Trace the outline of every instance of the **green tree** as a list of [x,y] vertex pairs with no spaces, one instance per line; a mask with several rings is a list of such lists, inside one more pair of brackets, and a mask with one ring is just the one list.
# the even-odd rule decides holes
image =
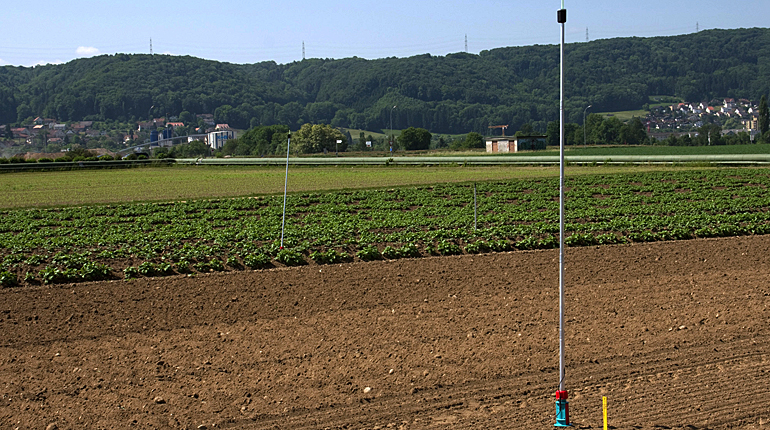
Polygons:
[[639,117],[635,117],[628,123],[623,125],[620,130],[620,135],[619,135],[621,143],[632,145],[639,145],[645,143],[647,139],[647,134]]
[[599,132],[599,143],[608,144],[614,144],[621,143],[620,135],[620,131],[623,125],[623,124],[617,117],[613,116],[603,121],[599,127],[598,134]]
[[534,128],[531,123],[527,122],[527,123],[522,124],[520,128],[515,134],[515,136],[528,136],[534,134],[535,132]]
[[[475,148],[481,148],[485,147],[484,139],[482,135],[476,132],[471,132],[466,135],[465,139],[459,139],[451,142],[449,147],[454,150],[465,150]],[[438,145],[436,145],[436,148],[440,148],[446,145],[443,140],[442,136]]]
[[480,133],[475,132],[471,132],[466,135],[464,142],[464,147],[469,149],[472,148],[483,148],[485,145],[483,137]]
[[183,122],[185,126],[192,127],[190,126],[194,127],[197,126],[197,118],[192,114],[188,111],[182,111],[179,115],[179,121]]
[[[293,134],[293,139],[296,144],[296,150],[300,153],[317,153],[325,151],[334,151],[336,149],[343,153],[347,147],[347,138],[337,129],[327,124],[313,124],[307,123],[301,126],[300,130]],[[336,144],[339,139],[343,143]]]
[[425,150],[429,149],[432,136],[428,130],[420,128],[411,127],[401,132],[397,139],[400,147],[406,150]]
[[547,129],[546,136],[547,134],[546,143],[547,146],[558,146],[560,143],[560,125],[558,121],[550,121],[547,126]]

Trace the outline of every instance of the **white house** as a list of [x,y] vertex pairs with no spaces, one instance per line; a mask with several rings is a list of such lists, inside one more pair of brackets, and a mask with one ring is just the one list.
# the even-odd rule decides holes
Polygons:
[[223,130],[221,131],[216,131],[208,133],[208,144],[213,150],[220,149],[223,147],[227,140],[235,138],[235,132],[232,130]]

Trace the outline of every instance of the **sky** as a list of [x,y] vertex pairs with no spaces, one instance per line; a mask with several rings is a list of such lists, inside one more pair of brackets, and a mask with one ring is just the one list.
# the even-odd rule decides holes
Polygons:
[[699,30],[768,27],[770,8],[769,0],[652,0],[642,1],[564,0],[497,1],[421,0],[329,0],[325,1],[287,0],[269,2],[238,0],[201,1],[197,0],[159,2],[144,0],[125,2],[97,0],[40,0],[33,3],[7,2],[0,13],[0,65],[28,66],[65,63],[77,58],[119,53],[149,53],[192,56],[207,59],[242,64],[272,61],[283,64],[301,60],[305,58],[364,58],[407,57],[429,53],[437,56],[466,51],[474,54],[499,47],[559,44],[561,27],[556,21],[556,11],[564,5],[568,13],[565,34],[566,43],[621,37],[649,37],[688,34]]

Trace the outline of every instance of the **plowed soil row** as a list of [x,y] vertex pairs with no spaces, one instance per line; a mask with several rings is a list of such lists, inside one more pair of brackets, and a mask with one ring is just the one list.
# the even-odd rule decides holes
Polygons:
[[[554,393],[558,384],[558,252],[550,250],[305,267],[181,277],[0,290],[0,428],[38,429],[127,428],[359,429],[364,428],[440,429],[551,428],[555,422]],[[602,428],[602,396],[608,397],[610,426],[619,429],[758,429],[770,427],[770,411],[766,391],[770,368],[770,236],[747,237],[569,249],[566,254],[567,376],[572,423],[578,428]]]

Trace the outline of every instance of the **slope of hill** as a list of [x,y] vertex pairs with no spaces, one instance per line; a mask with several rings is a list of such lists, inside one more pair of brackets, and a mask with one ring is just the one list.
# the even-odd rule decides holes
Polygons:
[[[440,133],[484,132],[489,124],[510,124],[511,130],[528,121],[545,130],[545,123],[558,117],[558,45],[537,45],[489,50],[478,55],[459,53],[440,57],[424,55],[407,58],[363,59],[310,59],[282,65],[271,62],[242,65],[209,61],[187,56],[128,54],[108,55],[31,68],[0,66],[0,123],[21,121],[31,116],[52,117],[61,121],[89,119],[132,120],[183,112],[216,114],[217,120],[243,129],[253,125],[287,124],[293,127],[305,122],[322,122],[351,128],[378,129],[388,126],[391,114],[395,127],[423,127]],[[676,95],[690,101],[721,97],[757,99],[770,91],[770,28],[713,30],[673,37],[607,39],[567,45],[567,111],[570,122],[580,122],[584,107],[592,103],[595,111],[638,109],[654,94]]]

